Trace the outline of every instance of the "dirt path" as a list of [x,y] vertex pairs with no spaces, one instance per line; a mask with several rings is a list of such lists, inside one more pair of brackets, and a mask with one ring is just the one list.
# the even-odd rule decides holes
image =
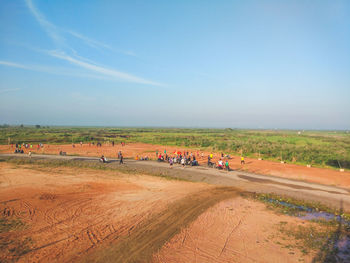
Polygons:
[[128,236],[124,238],[115,246],[109,249],[105,249],[92,255],[88,255],[88,262],[149,262],[153,254],[159,250],[164,244],[168,240],[178,233],[182,228],[190,223],[210,207],[221,201],[238,195],[237,189],[230,187],[217,187],[212,189],[207,189],[186,197],[172,204],[166,209],[148,220]]
[[[245,165],[240,165],[240,156],[233,156],[229,161],[230,167],[235,170],[245,171],[258,174],[269,175],[291,179],[300,180],[309,182],[348,188],[350,189],[350,171],[340,172],[339,170],[315,168],[313,167],[309,168],[305,166],[292,164],[282,164],[278,162],[263,160],[259,160],[251,158],[245,158]],[[88,144],[76,145],[73,149],[72,145],[47,145],[38,150],[35,146],[32,150],[32,152],[43,154],[53,154],[57,155],[59,151],[63,151],[70,155],[75,155],[97,157],[104,155],[110,158],[117,158],[117,151],[123,151],[124,157],[134,159],[136,156],[143,157],[147,156],[154,159],[156,158],[156,151],[163,154],[165,149],[167,154],[171,155],[175,152],[182,152],[187,151],[193,154],[201,164],[206,164],[208,156],[211,152],[179,147],[155,145],[140,143],[131,143],[124,146],[116,145],[117,146],[103,145],[102,147],[90,146]],[[0,145],[0,153],[13,153],[14,149],[6,145]],[[222,154],[218,152],[212,152],[214,162],[218,161]],[[29,148],[24,150],[28,152]]]
[[[350,211],[350,196],[348,188],[342,188],[329,185],[324,185],[273,176],[262,175],[241,171],[231,171],[229,172],[200,166],[198,167],[188,167],[184,168],[175,165],[171,170],[168,164],[151,161],[145,161],[125,160],[125,166],[136,171],[163,175],[185,179],[196,182],[204,182],[215,185],[222,186],[230,186],[237,187],[246,191],[257,192],[273,193],[290,196],[296,198],[323,203],[329,206],[338,208],[342,205],[346,211]],[[31,158],[33,159],[70,160],[97,163],[99,159],[91,157],[58,156],[56,155],[36,155]],[[118,161],[112,158],[111,163],[105,165],[106,167],[115,168],[119,167]],[[1,156],[5,157],[28,158],[26,155],[6,155],[2,154]]]
[[[277,262],[293,263],[302,262],[311,262],[316,253],[304,254],[295,246],[294,240],[290,239],[286,242],[283,236],[278,232],[278,228],[281,223],[285,225],[291,225],[295,227],[302,226],[306,226],[307,222],[288,216],[283,215],[272,217],[269,211],[266,210],[264,204],[245,199],[239,196],[233,199],[224,200],[213,206],[200,215],[197,219],[168,241],[158,252],[153,255],[153,263],[170,262],[190,262],[213,263],[226,263],[235,262],[254,263]],[[283,248],[283,243],[288,246]]]

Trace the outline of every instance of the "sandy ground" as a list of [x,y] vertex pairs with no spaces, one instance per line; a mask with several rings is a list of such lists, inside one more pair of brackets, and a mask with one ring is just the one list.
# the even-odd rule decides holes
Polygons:
[[[126,235],[147,218],[163,210],[169,203],[201,189],[209,187],[200,184],[186,183],[166,180],[148,176],[135,176],[123,175],[113,172],[105,172],[101,173],[89,170],[80,171],[64,168],[43,171],[14,167],[16,166],[0,163],[0,210],[2,216],[16,216],[25,222],[29,227],[20,232],[21,239],[29,236],[33,241],[32,251],[21,258],[19,262],[68,262],[87,252],[103,241],[116,240],[120,237]],[[17,238],[10,235],[10,238]]]
[[200,262],[204,263],[245,262],[284,262],[288,263],[295,262],[312,262],[312,254],[305,256],[297,248],[292,248],[294,244],[292,240],[288,240],[287,244],[291,245],[291,249],[280,248],[283,241],[283,236],[276,230],[281,222],[295,226],[306,223],[301,220],[297,220],[289,216],[273,216],[270,211],[267,211],[264,204],[245,199],[241,197],[222,201],[199,216],[189,227],[185,228],[177,235],[167,242],[160,251],[153,256],[153,263],[170,262]]
[[[310,263],[312,255],[304,256],[297,250],[290,251],[277,244],[273,236],[278,236],[277,224],[282,221],[297,225],[305,222],[296,218],[277,215],[267,210],[262,203],[240,197],[236,189],[210,186],[206,184],[169,180],[153,176],[122,174],[118,172],[84,169],[78,170],[71,168],[40,168],[36,166],[22,166],[0,162],[0,218],[20,218],[27,226],[13,231],[0,233],[0,261],[19,258],[19,262],[72,262],[81,260],[86,261],[111,262],[145,262],[153,258],[153,262],[297,262],[302,259]],[[19,252],[27,247],[29,252],[23,255]],[[294,240],[288,240],[292,245]]]
[[[330,169],[324,169],[291,164],[283,164],[276,162],[246,158],[245,159],[245,165],[240,165],[240,157],[233,155],[229,162],[231,168],[237,170],[242,170],[260,174],[270,175],[316,183],[341,187],[350,188],[350,172],[342,172]],[[210,153],[187,149],[138,143],[134,143],[123,146],[118,144],[113,147],[110,145],[103,145],[102,147],[90,146],[88,144],[84,144],[81,146],[77,144],[74,148],[70,145],[46,145],[42,148],[38,150],[35,146],[32,151],[37,153],[58,154],[61,150],[70,155],[95,156],[98,157],[102,155],[112,158],[117,158],[117,151],[122,151],[124,157],[128,158],[143,157],[148,156],[155,159],[156,157],[156,151],[163,153],[165,149],[168,154],[172,154],[176,151],[184,152],[185,150],[194,154],[202,165],[206,165],[207,157]],[[10,146],[4,145],[0,145],[0,153],[11,153],[15,150]],[[220,160],[220,153],[213,153],[214,161]],[[202,152],[205,157],[202,158]],[[29,148],[25,151],[28,152]]]

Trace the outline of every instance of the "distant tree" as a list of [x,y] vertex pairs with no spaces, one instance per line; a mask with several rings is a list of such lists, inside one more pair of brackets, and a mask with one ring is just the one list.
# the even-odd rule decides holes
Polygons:
[[38,125],[35,125],[36,128],[40,128],[42,126]]
[[22,124],[19,126],[22,128],[25,126]]

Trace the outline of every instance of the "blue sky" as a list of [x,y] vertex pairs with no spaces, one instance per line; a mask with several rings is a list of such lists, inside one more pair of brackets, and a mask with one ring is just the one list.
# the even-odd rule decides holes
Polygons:
[[350,1],[324,0],[306,1],[202,1],[52,1],[30,0],[2,0],[0,7],[0,123],[19,124],[71,125],[208,127],[314,129],[350,129]]

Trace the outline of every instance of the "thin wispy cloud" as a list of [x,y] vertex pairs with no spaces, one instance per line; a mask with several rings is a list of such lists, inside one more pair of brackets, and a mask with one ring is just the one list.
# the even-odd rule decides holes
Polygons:
[[85,43],[86,45],[99,50],[104,49],[106,49],[110,51],[120,53],[125,55],[130,56],[136,57],[136,55],[133,51],[125,50],[118,49],[109,45],[106,44],[99,41],[94,40],[81,34],[70,30],[66,30],[65,32],[66,32],[73,36],[74,37],[79,39]]
[[129,56],[133,56],[136,57],[137,56],[136,53],[132,52],[134,51],[130,51],[120,50],[119,49],[115,51],[118,51],[116,52],[122,53]]
[[12,92],[17,91],[22,89],[18,88],[14,88],[12,89],[0,89],[0,94],[7,93],[8,92]]
[[103,48],[108,49],[112,51],[113,49],[112,47],[108,45],[92,39],[87,37],[83,35],[73,31],[68,30],[65,32],[67,32],[73,36],[85,42],[85,44],[91,47],[99,49],[99,48]]
[[65,54],[64,52],[60,52],[53,50],[55,51],[50,51],[47,53],[54,57],[67,61],[78,66],[82,67],[91,71],[97,72],[101,74],[113,77],[120,80],[142,84],[152,85],[159,86],[163,86],[162,84],[145,79],[126,73],[93,64],[80,60],[77,59]]
[[30,11],[39,23],[40,25],[46,32],[49,36],[55,43],[56,45],[61,46],[65,44],[65,39],[58,33],[59,29],[54,25],[47,20],[44,15],[40,13],[34,5],[32,1],[33,0],[25,0],[26,3]]
[[73,69],[62,68],[56,67],[45,66],[37,65],[27,65],[13,62],[9,61],[0,61],[0,65],[8,67],[16,68],[33,71],[38,72],[42,72],[51,74],[69,76],[85,78],[102,79],[109,79],[103,76],[90,74],[85,74],[81,72],[77,72]]
[[66,44],[67,41],[63,34],[68,34],[80,40],[86,45],[96,49],[105,49],[123,54],[129,56],[137,56],[133,51],[117,49],[99,41],[97,41],[72,30],[68,30],[57,26],[48,21],[44,15],[35,7],[32,0],[25,0],[26,3],[30,11],[35,18],[51,39],[53,40],[57,47],[64,47],[69,49],[73,49]]
[[[40,13],[38,9],[34,5],[32,0],[25,0],[26,3],[30,11],[35,18],[39,23],[41,27],[45,30],[48,35],[55,43],[59,50],[45,52],[53,57],[64,60],[85,69],[107,76],[111,77],[116,80],[121,80],[141,84],[160,86],[164,86],[162,84],[136,76],[131,74],[108,68],[103,66],[99,66],[89,60],[78,55],[76,51],[71,47],[67,44],[67,40],[62,35],[62,33],[67,33],[76,38],[80,39],[87,45],[93,48],[99,49],[102,48],[117,52],[122,53],[129,56],[136,56],[135,52],[129,51],[124,51],[116,49],[108,45],[98,41],[94,40],[74,31],[62,29],[51,23],[46,19],[44,15]],[[74,54],[74,56],[70,55],[61,50],[66,50]],[[18,66],[18,67],[22,66],[23,69],[25,67],[22,65]],[[31,70],[35,70],[32,67]]]
[[30,68],[24,65],[12,62],[6,61],[0,61],[0,65],[11,67],[19,68],[24,69],[28,69]]

